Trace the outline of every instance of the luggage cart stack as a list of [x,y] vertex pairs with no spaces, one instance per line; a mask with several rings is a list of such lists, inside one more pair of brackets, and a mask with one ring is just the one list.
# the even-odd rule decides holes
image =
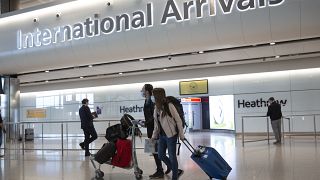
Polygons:
[[[130,135],[131,135],[132,149],[131,154],[132,152],[132,158],[129,166],[127,167],[118,167],[121,168],[129,170],[132,169],[134,170],[134,174],[137,180],[143,179],[142,178],[143,170],[140,169],[138,164],[136,152],[136,138],[137,132],[141,132],[139,131],[137,131],[141,125],[139,121],[133,119],[132,116],[126,114],[123,116],[130,116],[130,121],[131,121],[129,129]],[[104,173],[101,169],[101,165],[103,165],[99,163],[95,160],[95,155],[92,155],[90,158],[92,164],[95,170],[95,178],[93,179],[99,180],[103,179]],[[107,164],[112,166],[114,167],[116,166],[112,165],[111,161],[108,161],[104,163],[103,164]]]

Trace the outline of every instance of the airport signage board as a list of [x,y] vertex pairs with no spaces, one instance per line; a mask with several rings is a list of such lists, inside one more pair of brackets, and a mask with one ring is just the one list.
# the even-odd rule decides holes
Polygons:
[[[159,25],[163,25],[167,24],[169,20],[173,19],[176,23],[187,21],[196,18],[202,18],[206,16],[216,16],[219,9],[223,15],[232,13],[234,9],[241,12],[269,7],[278,6],[284,3],[286,0],[204,0],[191,0],[187,1],[173,0],[167,0],[161,15],[160,17],[154,17],[154,9],[157,9],[161,7],[155,7],[152,2],[148,2],[142,10],[137,10],[133,12],[124,12],[124,13],[112,16],[101,17],[95,16],[85,18],[81,21],[50,28],[41,28],[43,29],[36,28],[31,32],[26,32],[21,29],[17,31],[17,49],[20,50],[30,48],[45,46],[93,37],[106,35],[118,32],[123,32],[145,28],[153,27],[155,24]],[[195,10],[193,15],[190,10]],[[206,11],[205,12],[205,8],[210,10]]]

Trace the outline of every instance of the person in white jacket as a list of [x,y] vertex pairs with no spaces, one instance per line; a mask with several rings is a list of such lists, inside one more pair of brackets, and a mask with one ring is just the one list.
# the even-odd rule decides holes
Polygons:
[[[154,112],[154,129],[153,134],[151,139],[159,139],[158,148],[158,155],[161,160],[166,164],[168,168],[165,174],[172,172],[172,180],[176,180],[183,174],[183,170],[178,169],[178,165],[176,153],[176,146],[178,135],[182,141],[185,139],[183,130],[182,121],[175,107],[172,103],[167,103],[165,91],[163,88],[154,88],[153,93],[155,100],[155,104],[156,104]],[[166,151],[167,147],[168,149],[169,159],[166,155]]]

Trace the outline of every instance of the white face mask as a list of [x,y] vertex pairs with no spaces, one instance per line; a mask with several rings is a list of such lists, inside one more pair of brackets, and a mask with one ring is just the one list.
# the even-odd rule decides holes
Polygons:
[[144,97],[145,97],[145,92],[143,91],[141,91],[141,96]]
[[152,102],[155,102],[155,98],[156,97],[152,96],[151,97]]

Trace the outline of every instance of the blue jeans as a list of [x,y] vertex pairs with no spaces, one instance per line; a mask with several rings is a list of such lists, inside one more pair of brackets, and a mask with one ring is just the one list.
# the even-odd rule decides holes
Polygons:
[[[172,170],[172,180],[177,180],[178,176],[178,164],[177,160],[176,151],[177,135],[170,138],[160,135],[158,146],[158,153],[159,159],[163,161],[166,165],[168,168]],[[166,155],[166,151],[167,147],[168,149],[169,159]]]

